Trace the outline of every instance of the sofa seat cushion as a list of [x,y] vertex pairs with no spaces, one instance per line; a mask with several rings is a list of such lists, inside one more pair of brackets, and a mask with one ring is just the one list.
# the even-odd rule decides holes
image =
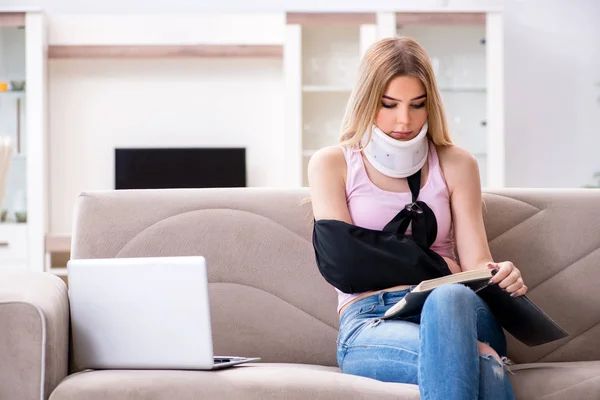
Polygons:
[[573,399],[582,400],[595,400],[600,399],[600,361],[584,361],[576,362],[536,363],[509,366],[514,375],[509,374],[517,399],[530,400],[536,399],[553,400]]
[[[213,399],[265,399],[272,398],[301,399],[380,399],[385,398],[420,399],[417,385],[385,383],[371,379],[342,374],[337,367],[296,364],[257,363],[243,365],[219,371],[122,370],[86,371],[68,376],[52,393],[50,400],[109,400],[176,399],[180,400]],[[514,373],[509,375],[518,400],[557,400],[561,399],[594,400],[600,399],[600,361],[583,362],[541,363],[514,365],[509,368]]]
[[380,400],[384,398],[407,399],[419,399],[418,386],[409,384],[386,383],[366,378],[342,374],[339,368],[300,364],[251,363],[217,371],[130,370],[83,371],[65,378],[51,395],[50,400],[149,400],[170,399],[185,400],[208,399],[324,399],[369,399]]

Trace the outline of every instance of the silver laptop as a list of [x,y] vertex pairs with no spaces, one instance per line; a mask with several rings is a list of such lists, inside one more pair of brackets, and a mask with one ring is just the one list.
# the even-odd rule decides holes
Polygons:
[[206,265],[205,257],[162,257],[158,258],[123,258],[71,260],[67,263],[74,360],[77,366],[83,369],[193,369],[203,370],[220,369],[261,359],[229,356],[214,356],[213,351]]

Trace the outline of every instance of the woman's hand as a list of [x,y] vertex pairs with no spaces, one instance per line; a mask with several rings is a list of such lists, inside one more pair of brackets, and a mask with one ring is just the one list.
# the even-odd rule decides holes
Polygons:
[[490,283],[499,285],[503,289],[514,297],[524,295],[528,289],[524,283],[522,278],[521,273],[517,267],[515,267],[513,263],[509,261],[497,263],[488,263],[488,268],[498,268],[498,271],[490,281]]

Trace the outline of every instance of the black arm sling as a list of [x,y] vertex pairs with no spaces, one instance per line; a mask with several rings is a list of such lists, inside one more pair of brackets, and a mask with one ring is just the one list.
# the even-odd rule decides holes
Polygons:
[[[399,285],[410,285],[417,284],[424,280],[431,279],[451,274],[447,264],[444,259],[430,248],[437,236],[437,222],[434,212],[423,202],[417,200],[420,191],[421,170],[408,178],[408,182],[412,196],[412,203],[407,204],[381,231],[363,228],[337,220],[319,220],[314,222],[313,234],[312,238],[318,267],[325,280],[344,293],[357,293],[388,288]],[[405,236],[406,230],[412,221],[412,237]]]

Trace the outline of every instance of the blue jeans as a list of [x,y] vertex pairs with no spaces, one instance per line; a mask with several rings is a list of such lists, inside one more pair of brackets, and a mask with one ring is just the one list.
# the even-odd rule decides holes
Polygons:
[[502,329],[485,303],[468,287],[458,284],[449,284],[435,289],[428,297],[420,314],[389,320],[380,319],[391,306],[404,297],[409,290],[380,293],[360,299],[346,308],[341,316],[337,345],[337,360],[342,372],[376,379],[381,381],[418,384],[422,399],[455,399],[459,400],[480,399],[492,399],[497,400],[514,399],[513,389],[501,363],[493,355],[479,355],[477,341],[487,343],[502,357],[506,357],[506,340]]

